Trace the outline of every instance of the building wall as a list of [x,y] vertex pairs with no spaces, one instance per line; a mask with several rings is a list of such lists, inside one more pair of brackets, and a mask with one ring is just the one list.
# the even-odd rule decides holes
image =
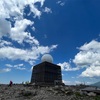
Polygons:
[[61,67],[57,65],[47,62],[42,62],[44,63],[41,63],[33,67],[32,75],[31,79],[31,83],[42,84],[54,84],[55,82],[55,80],[57,80],[61,82],[62,82]]

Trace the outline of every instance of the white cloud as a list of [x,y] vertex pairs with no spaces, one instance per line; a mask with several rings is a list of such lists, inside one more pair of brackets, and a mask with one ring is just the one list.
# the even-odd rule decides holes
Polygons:
[[59,4],[62,6],[66,5],[65,4],[64,2]]
[[[31,27],[34,32],[35,30],[34,23],[33,19],[37,17],[40,18],[41,14],[42,14],[42,10],[40,11],[35,4],[35,3],[39,2],[41,5],[41,9],[43,9],[42,7],[44,3],[45,0],[0,0],[0,59],[19,60],[27,62],[32,65],[34,64],[34,63],[40,56],[41,55],[45,53],[48,53],[52,51],[56,48],[57,48],[57,45],[45,46],[41,46],[39,42],[32,33],[31,33],[26,30],[28,28],[26,27]],[[22,68],[23,70],[26,69],[20,66],[22,65],[14,65],[6,64],[6,66],[10,68],[15,67],[21,70]],[[23,17],[24,14],[27,14],[27,16],[34,15],[31,17],[33,17],[32,21]],[[28,6],[30,7],[30,11],[27,13],[24,12],[24,10],[26,6]],[[45,8],[45,12],[52,12],[50,8],[46,7]],[[29,48],[27,49],[24,48],[28,47],[24,44],[27,43],[28,43]],[[6,40],[5,41],[3,36],[5,36]],[[20,43],[17,45],[15,44]]]
[[100,77],[100,66],[92,66],[88,67],[85,71],[84,70],[80,76],[85,77],[96,77],[94,76],[99,77]]
[[0,69],[0,73],[10,72],[12,70],[10,68],[6,68],[4,69]]
[[[42,46],[38,46],[38,49],[37,47],[38,50],[36,50],[42,54],[48,53],[54,49],[57,48],[57,45],[52,45],[51,47],[45,46],[46,47]],[[33,49],[34,51],[34,48]]]
[[11,28],[11,32],[10,37],[11,39],[17,41],[19,43],[23,43],[23,41],[28,43],[31,44],[39,45],[39,44],[38,40],[31,36],[32,35],[28,32],[25,32],[25,28],[26,30],[27,26],[31,25],[30,26],[34,23],[32,22],[31,21],[26,19],[21,19],[23,20],[18,20],[15,22],[15,26]]
[[33,47],[32,50],[26,50],[13,47],[4,47],[0,48],[0,58],[6,58],[12,60],[18,60],[16,59],[22,60],[31,64],[33,64],[35,60],[37,60],[39,58],[40,54],[48,53],[57,47],[54,46],[54,45],[50,47],[46,46],[47,47],[40,46],[42,47],[38,46],[40,47]]
[[92,84],[92,82],[86,81],[75,81],[74,83],[77,85],[84,84],[82,85],[86,84],[84,85],[88,85]]
[[70,81],[62,80],[62,82],[66,85],[71,85],[74,84]]
[[61,1],[57,1],[58,4],[62,2]]
[[35,27],[32,27],[32,30],[35,31]]
[[[94,51],[95,53],[95,51],[100,50],[100,42],[96,41],[97,40],[93,40],[89,43],[86,43],[78,49],[82,50],[86,50],[84,51],[90,50]],[[100,52],[100,51],[99,51],[99,52]]]
[[31,72],[33,69],[33,65],[30,69]]
[[[33,26],[34,22],[29,20],[30,19],[25,19],[23,15],[24,15],[24,13],[28,15],[28,14],[24,12],[25,7],[28,6],[30,7],[30,13],[29,11],[30,15],[32,12],[34,16],[32,17],[36,18],[34,17],[38,17],[40,18],[42,12],[40,11],[39,10],[36,6],[35,3],[39,2],[41,5],[40,7],[42,8],[43,5],[45,0],[9,0],[11,1],[4,0],[0,0],[0,38],[4,36],[8,36],[7,37],[12,39],[12,40],[16,41],[21,44],[21,43],[26,42],[30,44],[32,44],[39,45],[39,41],[36,39],[35,38],[35,37],[31,35],[31,33],[25,31],[28,26],[31,26],[34,31],[35,31],[35,27]],[[46,8],[46,11],[50,11],[50,9],[48,8]],[[11,23],[12,24],[11,20],[12,20],[14,25],[12,27]],[[11,19],[8,21],[4,19],[6,19]]]
[[[39,41],[37,39],[36,40],[34,36],[31,36],[31,33],[27,32],[25,32],[25,28],[26,30],[27,26],[30,26],[34,24],[35,23],[31,21],[26,19],[22,19],[20,20],[16,20],[15,25],[14,23],[14,27],[11,27],[10,22],[9,22],[5,20],[0,21],[2,22],[0,25],[0,39],[2,36],[6,36],[10,38],[15,41],[16,41],[21,44],[21,43],[26,42],[30,44],[39,45]],[[4,41],[1,41],[3,46],[4,42]],[[7,43],[8,42],[4,43],[7,44]]]
[[11,65],[12,64],[6,64],[5,66],[10,68],[14,68],[20,70],[26,70],[26,67],[25,69],[24,64]]
[[55,2],[61,6],[64,6],[65,4],[65,2],[59,1]]
[[78,49],[81,51],[76,55],[73,61],[77,66],[79,68],[86,68],[86,70],[82,72],[83,73],[79,76],[88,77],[100,77],[100,42],[99,42],[95,40],[90,41],[92,42],[86,43]]
[[12,66],[15,68],[24,66],[24,64],[18,64],[16,65]]
[[85,84],[83,82],[79,81],[75,81],[76,86],[78,84]]
[[76,81],[78,80],[74,81],[69,81],[63,80],[63,83],[65,83],[65,85],[75,85],[86,84],[87,85],[92,84],[92,82],[86,81],[87,82],[83,81],[85,82],[81,81]]
[[0,47],[9,46],[13,45],[12,44],[11,42],[3,40],[0,40]]
[[0,58],[6,58],[12,60],[18,60],[16,59],[22,60],[28,62],[32,60],[36,60],[38,57],[38,53],[28,50],[21,49],[17,48],[9,47],[2,47],[4,48],[0,48]]
[[48,13],[52,13],[52,10],[50,8],[46,7],[45,6],[44,12]]
[[[39,17],[39,19],[41,15],[41,11],[39,11],[37,7],[35,5],[36,2],[40,2],[41,6],[42,7],[44,3],[45,0],[28,0],[30,1],[26,0],[9,0],[11,1],[3,0],[4,1],[0,0],[0,39],[3,36],[7,36],[7,38],[9,34],[9,37],[13,40],[17,41],[19,43],[27,42],[31,44],[34,44],[39,45],[39,43],[37,39],[36,40],[34,36],[31,36],[31,33],[27,32],[25,32],[25,29],[28,28],[26,27],[30,25],[30,27],[33,23],[34,22],[27,19],[23,18],[24,13],[24,9],[28,4],[30,8],[30,13],[33,13],[34,15],[34,17]],[[14,27],[11,26],[11,22],[4,19],[9,18],[11,19],[9,20],[13,20]],[[33,25],[32,28],[33,29],[35,30],[35,28]]]
[[22,67],[18,67],[15,69],[22,70],[26,70],[26,68],[24,67],[20,68]]
[[10,64],[6,64],[4,65],[10,68],[12,68],[14,66]]
[[75,71],[79,69],[77,68],[72,68],[70,64],[68,62],[65,62],[57,64],[57,65],[61,66],[62,71]]
[[16,69],[21,70],[26,70],[25,66],[23,65],[25,64],[19,64],[12,66]]
[[10,22],[9,22],[6,20],[2,18],[0,18],[0,38],[3,36],[5,36],[10,33],[10,29],[11,27]]
[[24,7],[28,5],[29,5],[31,12],[32,13],[34,13],[34,17],[38,17],[36,16],[40,17],[41,13],[36,7],[34,4],[37,2],[40,2],[41,4],[41,8],[43,5],[45,0],[9,0],[11,1],[5,0],[0,0],[0,16],[3,18],[10,18],[10,16],[15,16],[16,18],[24,16],[23,15]]

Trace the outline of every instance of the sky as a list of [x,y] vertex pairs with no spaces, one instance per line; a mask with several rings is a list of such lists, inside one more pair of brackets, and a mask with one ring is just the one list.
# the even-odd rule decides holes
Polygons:
[[36,65],[40,63],[41,63],[41,58],[44,54],[48,54],[52,55],[53,59],[53,63],[61,66],[62,72],[62,78],[64,83],[68,85],[85,83],[86,84],[91,84],[100,81],[100,1],[98,0],[0,0],[0,83],[8,84],[11,79],[14,83],[19,83],[31,80],[32,68]]

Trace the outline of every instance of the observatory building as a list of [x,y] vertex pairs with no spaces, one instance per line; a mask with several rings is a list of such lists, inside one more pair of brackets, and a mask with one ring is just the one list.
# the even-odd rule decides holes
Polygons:
[[62,84],[62,78],[61,71],[61,67],[52,63],[53,61],[53,59],[51,55],[50,54],[47,54],[43,55],[41,59],[42,61],[43,62],[39,64],[34,66],[33,68],[31,80],[31,83],[35,83],[37,85],[49,85]]

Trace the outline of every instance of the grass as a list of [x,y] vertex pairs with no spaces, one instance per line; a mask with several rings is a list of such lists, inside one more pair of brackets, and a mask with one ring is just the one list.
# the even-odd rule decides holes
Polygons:
[[100,96],[96,96],[95,99],[96,100],[100,100]]
[[75,96],[78,97],[82,96],[79,92],[75,92]]

